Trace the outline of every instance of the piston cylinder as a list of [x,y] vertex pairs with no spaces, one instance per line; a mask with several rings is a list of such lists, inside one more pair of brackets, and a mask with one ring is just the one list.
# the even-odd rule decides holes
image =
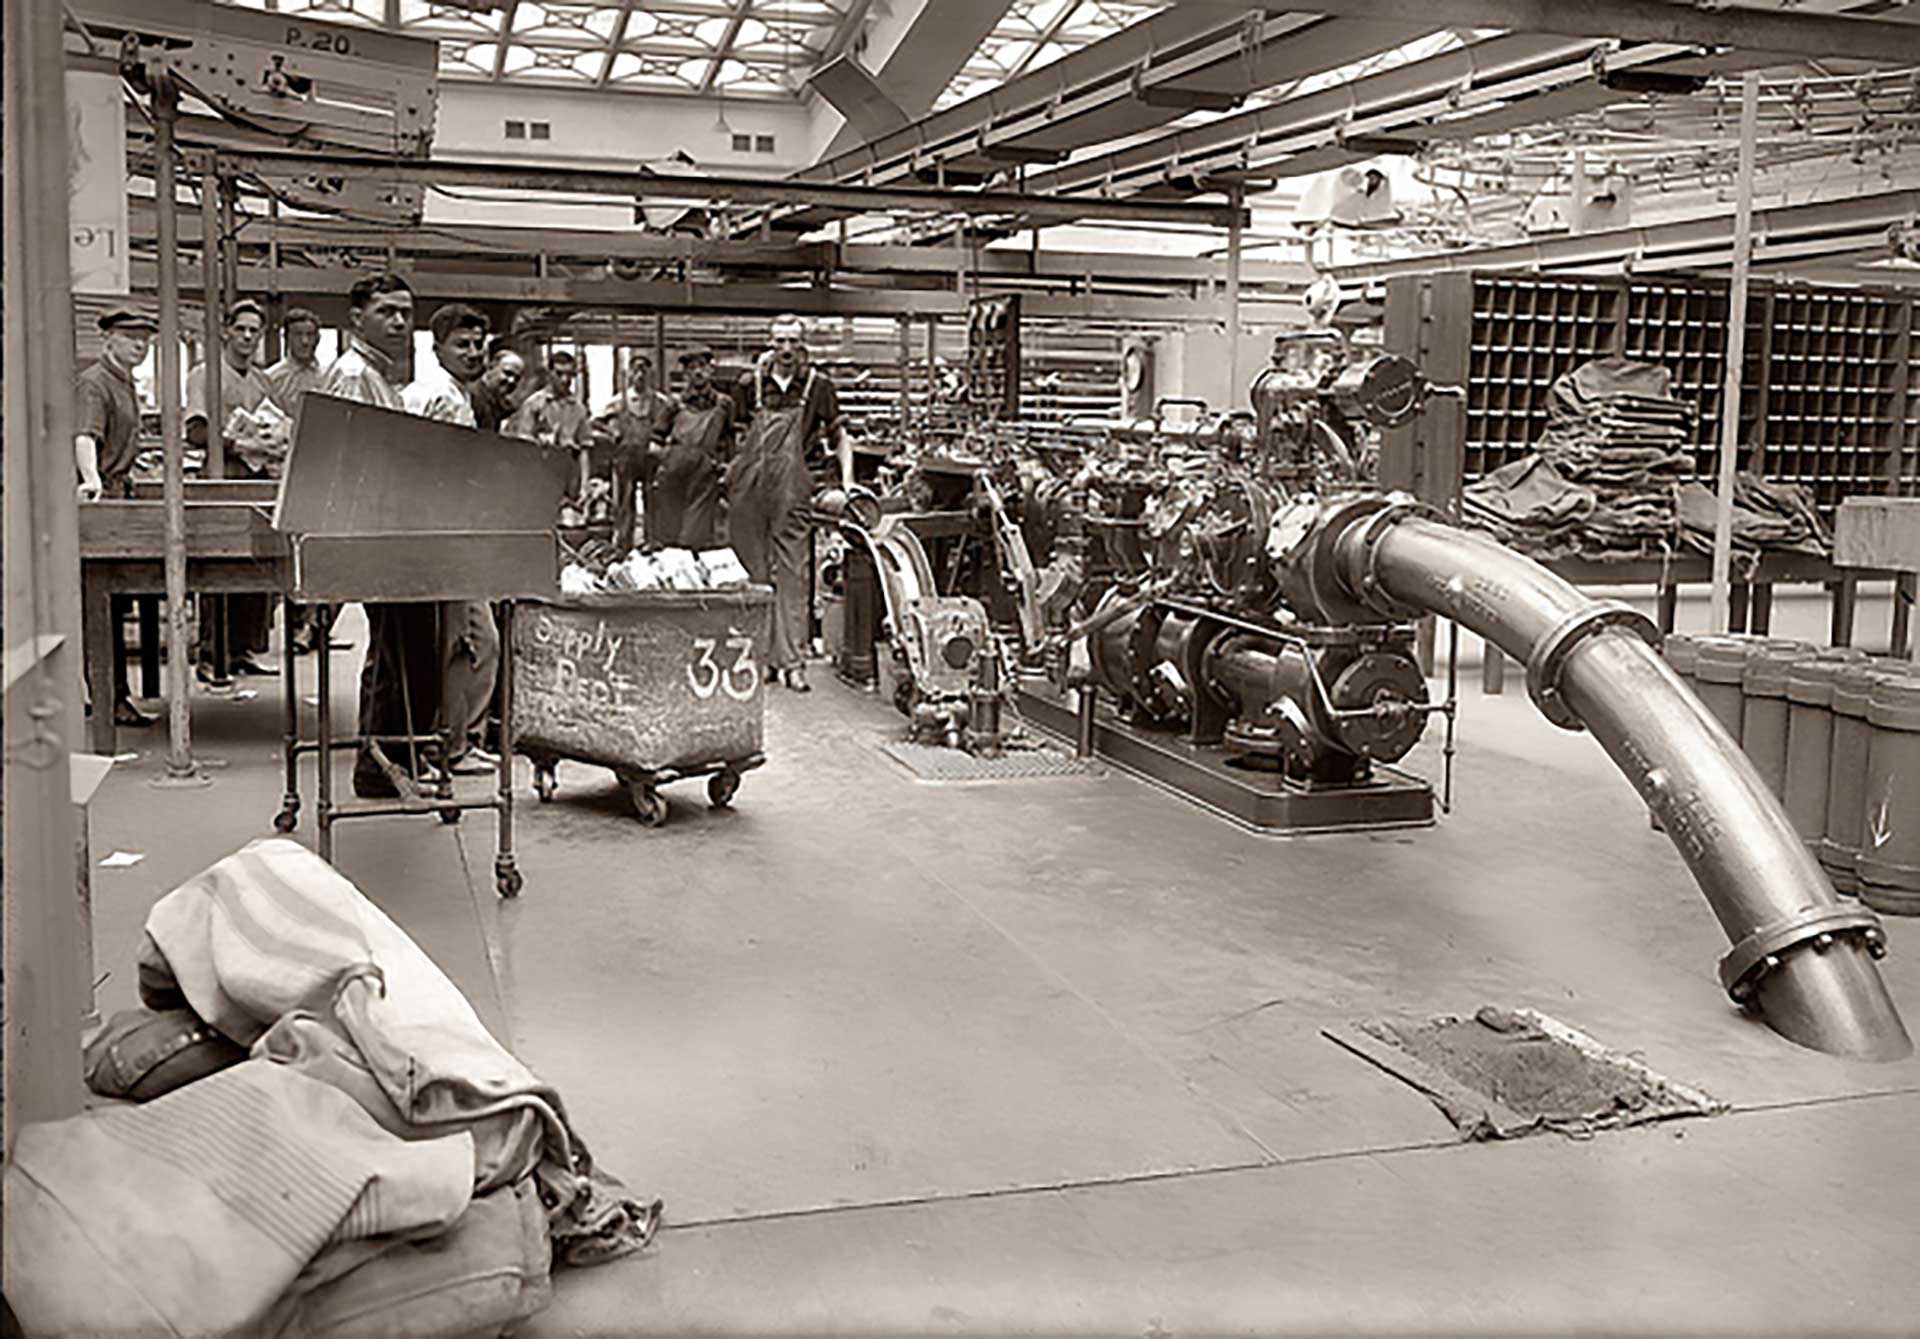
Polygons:
[[1881,913],[1920,916],[1920,667],[1909,665],[1900,670],[1890,668],[1880,675],[1868,694],[1867,722],[1870,730],[1864,789],[1864,807],[1857,868],[1860,900]]
[[1825,831],[1833,730],[1831,704],[1834,679],[1846,664],[1866,660],[1865,653],[1854,648],[1829,648],[1796,662],[1789,671],[1787,685],[1788,717],[1787,761],[1782,799],[1796,831],[1811,850],[1818,854]]
[[1848,896],[1858,895],[1857,861],[1865,799],[1865,766],[1871,735],[1867,714],[1871,690],[1883,671],[1878,662],[1864,661],[1845,665],[1835,677],[1831,696],[1832,726],[1825,828],[1818,854],[1837,891]]
[[1777,796],[1783,796],[1788,747],[1788,677],[1794,664],[1812,655],[1814,648],[1801,641],[1767,641],[1754,644],[1749,651],[1743,674],[1743,710],[1740,737],[1743,749],[1770,790]]

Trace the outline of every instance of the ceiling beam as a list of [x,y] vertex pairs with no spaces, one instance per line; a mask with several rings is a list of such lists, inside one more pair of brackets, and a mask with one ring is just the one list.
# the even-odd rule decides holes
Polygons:
[[[1578,235],[1564,234],[1517,244],[1474,248],[1417,257],[1334,267],[1332,273],[1347,281],[1376,281],[1400,275],[1503,269],[1545,270],[1584,267],[1657,267],[1680,258],[1705,258],[1731,246],[1732,220],[1725,215],[1653,225],[1600,230]],[[1753,235],[1756,254],[1806,246],[1841,251],[1855,249],[1864,235],[1903,222],[1920,212],[1920,190],[1903,190],[1812,204],[1784,206],[1753,212]]]
[[1224,204],[1177,203],[1050,197],[1003,191],[963,191],[905,187],[859,187],[793,180],[705,174],[673,175],[601,169],[447,159],[399,160],[372,155],[322,154],[262,150],[219,154],[226,170],[265,178],[313,175],[367,178],[385,183],[572,192],[644,199],[651,203],[801,204],[863,212],[919,212],[931,215],[1009,216],[1025,220],[1028,226],[1096,218],[1156,223],[1180,223],[1223,228],[1246,213]]
[[[1891,65],[1920,63],[1920,22],[1854,17],[1846,14],[1643,0],[1393,0],[1312,0],[1314,12],[1388,21],[1430,21],[1435,27],[1463,25],[1523,32],[1614,38],[1774,52],[1801,58],[1848,59]],[[1172,0],[1176,10],[1226,12],[1250,7],[1245,0]],[[1254,6],[1276,14],[1296,9],[1306,0],[1262,0]]]
[[[412,270],[406,276],[417,298],[430,302],[459,301],[614,309],[632,313],[769,314],[788,312],[821,316],[921,316],[964,317],[969,308],[969,295],[948,291],[902,291],[887,287],[796,287],[768,284],[647,282],[612,279],[522,278]],[[1183,325],[1226,319],[1225,299],[1024,293],[1021,302],[1023,318]],[[273,279],[285,300],[316,309],[324,320],[344,316],[346,292],[357,274],[352,271],[282,268]],[[1297,323],[1305,314],[1297,300],[1242,303],[1242,321],[1258,325]],[[129,263],[132,290],[151,294],[157,282],[157,264],[137,257]],[[182,298],[198,297],[202,289],[199,265],[181,264],[178,277]],[[267,291],[269,276],[265,266],[242,266],[239,277],[242,290]]]
[[493,82],[499,82],[504,78],[507,56],[510,49],[515,20],[520,0],[508,0],[505,5],[497,35],[497,44],[492,75]]
[[595,81],[595,88],[604,89],[611,82],[614,66],[622,46],[636,0],[622,0],[621,8],[606,47],[606,56],[601,70]]
[[733,11],[729,16],[722,38],[716,45],[715,54],[703,76],[697,92],[703,95],[711,92],[717,82],[724,63],[731,56],[735,42],[751,7],[753,0],[735,0]]
[[1087,0],[1067,0],[1057,12],[1052,20],[1039,34],[1032,47],[1007,76],[1008,80],[1017,79],[1028,72],[1043,49],[1055,40],[1067,23],[1085,7]]

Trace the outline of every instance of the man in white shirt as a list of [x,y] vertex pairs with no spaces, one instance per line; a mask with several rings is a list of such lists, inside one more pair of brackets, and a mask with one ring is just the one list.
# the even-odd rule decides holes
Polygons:
[[484,314],[462,302],[438,307],[429,322],[433,345],[431,353],[418,359],[414,378],[402,394],[406,410],[419,416],[471,428],[477,427],[470,390],[483,371],[489,324]]
[[[449,601],[440,606],[441,687],[439,721],[450,733],[454,755],[449,764],[455,774],[482,774],[498,766],[498,759],[478,744],[492,702],[499,659],[499,634],[491,607],[483,601]],[[402,394],[406,409],[417,416],[476,429],[470,389],[484,371],[489,324],[484,314],[462,302],[440,306],[428,321],[433,339],[433,352],[417,360],[416,376]]]

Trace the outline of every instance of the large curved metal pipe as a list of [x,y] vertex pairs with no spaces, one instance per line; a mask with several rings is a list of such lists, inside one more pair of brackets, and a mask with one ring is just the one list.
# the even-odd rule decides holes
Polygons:
[[1535,562],[1490,539],[1395,508],[1385,501],[1369,515],[1345,514],[1331,550],[1339,582],[1354,599],[1399,617],[1410,607],[1452,618],[1528,666],[1528,690],[1549,718],[1570,729],[1588,728],[1658,816],[1734,945],[1719,966],[1722,982],[1736,1001],[1759,1012],[1775,1031],[1800,1045],[1846,1057],[1891,1061],[1912,1053],[1912,1043],[1874,962],[1886,949],[1878,920],[1869,909],[1841,902],[1784,811],[1738,746],[1649,645],[1655,634],[1650,622],[1626,605],[1591,598]]

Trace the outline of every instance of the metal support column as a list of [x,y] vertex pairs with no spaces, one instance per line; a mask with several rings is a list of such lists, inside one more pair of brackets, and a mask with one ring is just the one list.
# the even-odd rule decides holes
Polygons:
[[1740,423],[1741,392],[1744,366],[1749,267],[1752,248],[1753,183],[1758,113],[1758,71],[1749,70],[1743,75],[1741,115],[1725,377],[1721,405],[1717,502],[1711,572],[1710,605],[1711,628],[1717,632],[1729,631],[1731,615],[1731,567],[1733,494]]
[[[225,411],[223,388],[225,365],[223,332],[225,307],[230,299],[224,253],[227,210],[216,158],[209,153],[200,160],[201,250],[204,346],[203,367],[206,434],[205,478],[220,479],[226,476],[224,435]],[[201,611],[200,635],[211,671],[210,687],[221,692],[231,689],[231,649],[228,645],[227,599],[224,595],[202,594],[197,597]]]
[[183,425],[182,421],[179,304],[179,256],[174,127],[178,105],[177,87],[161,59],[156,58],[148,65],[155,141],[159,346],[158,375],[163,447],[164,573],[167,613],[168,758],[156,785],[205,785],[210,783],[194,762],[191,747],[190,696],[192,652],[188,635]]
[[1242,277],[1244,188],[1236,184],[1228,191],[1233,213],[1229,226],[1225,282],[1227,313],[1226,327],[1228,344],[1228,409],[1234,408],[1243,392],[1240,367],[1242,324],[1240,296]]

